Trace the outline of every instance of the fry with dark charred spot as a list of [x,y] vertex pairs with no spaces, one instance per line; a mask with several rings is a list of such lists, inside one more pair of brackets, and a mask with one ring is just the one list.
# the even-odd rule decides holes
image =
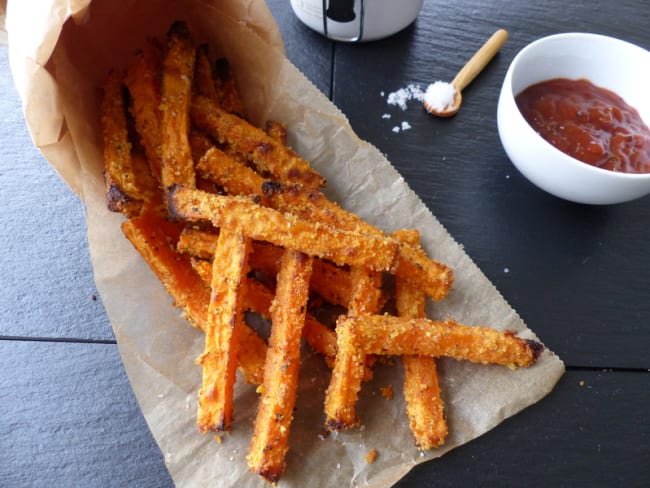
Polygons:
[[256,127],[239,117],[226,111],[206,97],[197,96],[192,99],[190,114],[193,123],[217,141],[231,145],[237,152],[248,155],[261,173],[268,172],[278,179],[303,183],[307,186],[317,188],[324,186],[325,182],[324,178],[311,168],[310,164],[299,156],[293,151],[268,135],[262,130]]

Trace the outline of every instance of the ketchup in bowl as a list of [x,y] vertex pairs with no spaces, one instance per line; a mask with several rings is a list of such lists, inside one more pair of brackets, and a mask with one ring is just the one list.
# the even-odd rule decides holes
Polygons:
[[562,78],[556,78],[531,85],[517,95],[515,101],[524,118],[544,139],[563,152],[585,163],[613,171],[628,173],[650,173],[650,131],[636,110],[615,93],[597,86],[585,79],[573,80]]

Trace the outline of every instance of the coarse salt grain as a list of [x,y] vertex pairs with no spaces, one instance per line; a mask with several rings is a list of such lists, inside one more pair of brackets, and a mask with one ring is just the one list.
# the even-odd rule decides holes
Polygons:
[[436,81],[428,86],[424,96],[424,101],[430,109],[437,111],[443,111],[453,105],[456,90],[453,84],[441,81]]
[[394,105],[399,106],[403,110],[407,110],[407,102],[414,99],[422,102],[424,98],[424,93],[420,86],[414,84],[410,84],[405,87],[401,88],[394,92],[389,93],[387,100],[388,105]]

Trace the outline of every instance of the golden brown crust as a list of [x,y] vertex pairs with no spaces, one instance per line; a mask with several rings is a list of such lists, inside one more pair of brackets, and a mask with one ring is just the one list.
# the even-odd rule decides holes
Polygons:
[[305,320],[306,308],[309,292],[309,285],[313,259],[297,251],[287,250],[283,255],[277,282],[276,295],[271,309],[272,319],[272,326],[263,384],[252,438],[247,459],[251,471],[259,474],[269,481],[274,483],[278,481],[284,470],[286,453],[289,447],[289,436],[296,396],[300,358],[300,341]]
[[192,95],[192,85],[195,62],[195,50],[193,40],[185,23],[178,22],[172,25],[168,34],[168,49],[163,61],[162,84],[162,99],[160,105],[161,113],[161,136],[162,140],[161,153],[162,158],[161,181],[163,186],[167,187],[174,184],[180,184],[190,187],[196,187],[196,180],[191,150],[188,138],[190,125],[189,114],[189,108]]
[[[444,404],[441,397],[441,391],[438,378],[436,358],[422,355],[403,355],[402,360],[404,375],[403,391],[406,404],[406,412],[409,419],[409,426],[418,447],[425,450],[434,448],[443,444],[448,433],[448,428],[444,414]],[[426,316],[425,309],[426,297],[422,290],[410,284],[398,276],[395,286],[395,294],[396,308],[399,315],[405,317],[422,318]],[[414,245],[419,243],[419,232],[415,230],[402,230],[393,233],[393,237],[401,242]]]
[[[350,275],[348,271],[327,261],[316,259],[313,264],[311,283],[312,290],[330,303],[344,307],[348,306],[351,294],[351,284]],[[180,235],[177,248],[179,252],[198,257],[202,259],[212,260],[218,233],[186,227]],[[253,242],[253,251],[249,259],[251,268],[274,276],[279,268],[279,261],[283,251],[279,247],[257,242]]]
[[210,300],[204,328],[205,338],[205,350],[196,362],[202,366],[202,385],[199,391],[198,402],[197,424],[201,432],[212,430],[229,430],[233,417],[233,399],[239,343],[240,330],[242,326],[243,314],[241,306],[242,296],[240,292],[244,285],[248,268],[247,260],[251,245],[250,239],[237,232],[223,227],[220,232],[213,263]]
[[269,208],[260,206],[245,197],[234,197],[217,195],[178,186],[174,186],[169,189],[169,208],[173,215],[189,221],[211,221],[216,227],[227,226],[246,233],[253,239],[269,242],[282,247],[298,250],[307,254],[330,260],[338,264],[344,264],[366,266],[378,271],[388,271],[393,267],[398,249],[397,242],[380,236],[363,235],[344,231],[325,225],[303,221],[290,214],[284,214]]
[[214,62],[213,69],[213,78],[217,99],[217,103],[227,111],[242,117],[244,116],[244,106],[239,91],[235,77],[229,62],[226,58],[219,58]]
[[234,150],[249,157],[252,163],[256,165],[260,173],[268,173],[281,180],[299,182],[310,187],[316,188],[324,186],[325,182],[324,178],[311,168],[310,164],[299,156],[293,151],[243,119],[223,109],[206,97],[196,96],[192,101],[190,110],[192,121],[197,127],[203,130],[219,143],[226,143],[232,146]]
[[[312,349],[323,356],[326,363],[332,368],[336,354],[336,337],[334,331],[323,324],[312,315],[307,312],[303,332],[303,336]],[[246,283],[246,287],[243,298],[243,308],[258,313],[267,319],[271,319],[270,310],[274,295],[274,291],[250,276]],[[212,274],[212,264],[208,261],[194,258],[191,262],[193,267],[201,277],[203,281],[209,285]]]
[[155,41],[149,40],[141,52],[136,53],[126,72],[125,84],[130,94],[131,101],[129,110],[134,120],[135,127],[141,144],[144,150],[153,176],[159,183],[162,163],[161,146],[162,141],[160,104],[161,100],[160,85],[160,75],[162,63],[162,47]]
[[437,357],[444,356],[478,363],[503,365],[511,368],[528,367],[534,363],[544,347],[535,341],[522,339],[511,332],[503,332],[487,327],[461,325],[452,320],[439,321],[422,318],[397,317],[388,315],[361,315],[354,317],[341,317],[337,325],[337,333],[348,328],[345,334],[351,334],[355,339],[357,347],[366,353],[385,355],[401,355],[418,354]]
[[[337,353],[330,383],[326,393],[324,409],[326,417],[326,425],[333,430],[340,430],[349,428],[359,424],[360,420],[357,416],[355,407],[362,381],[371,379],[371,365],[373,360],[351,343],[337,333]],[[352,272],[352,293],[348,308],[348,316],[359,316],[378,312],[381,295],[381,275],[374,271],[361,267],[353,267]]]
[[128,216],[137,215],[140,211],[143,203],[136,183],[132,165],[131,154],[132,147],[128,136],[127,121],[123,90],[123,74],[117,71],[111,71],[104,82],[102,100],[102,116],[101,121],[104,146],[104,174],[107,206],[111,211],[123,213]]
[[[309,222],[318,222],[349,231],[367,234],[385,236],[384,232],[362,220],[359,216],[348,212],[327,198],[318,190],[294,183],[290,184],[267,180],[231,155],[213,147],[206,152],[197,166],[197,170],[202,177],[213,181],[232,195],[246,195],[257,199],[261,204],[283,212],[291,213]],[[395,275],[421,288],[434,300],[441,300],[447,295],[452,286],[454,279],[452,270],[447,266],[429,258],[419,245],[404,244],[400,248],[398,266]]]

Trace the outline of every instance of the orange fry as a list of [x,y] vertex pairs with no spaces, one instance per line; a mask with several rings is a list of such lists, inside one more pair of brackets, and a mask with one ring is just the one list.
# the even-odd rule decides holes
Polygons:
[[131,96],[130,112],[134,119],[135,126],[152,172],[157,181],[160,181],[161,164],[161,117],[160,108],[161,96],[159,82],[159,78],[162,62],[162,56],[160,44],[150,40],[142,50],[136,54],[126,73],[125,84]]
[[188,137],[190,123],[189,116],[189,110],[195,62],[195,50],[190,32],[184,22],[175,22],[169,30],[168,50],[163,61],[162,88],[162,100],[160,106],[162,112],[161,129],[161,154],[162,158],[161,181],[165,188],[173,184],[182,184],[189,187],[195,187],[196,181],[193,162]]
[[266,121],[265,131],[268,135],[282,144],[285,145],[287,144],[287,129],[286,125],[280,122],[272,120]]
[[[330,383],[326,393],[325,405],[326,425],[332,430],[342,430],[358,424],[359,420],[356,415],[355,406],[363,379],[369,379],[371,375],[369,358],[355,347],[344,347],[350,345],[345,339],[339,336],[337,343],[337,353]],[[348,309],[348,316],[357,316],[378,312],[381,295],[381,274],[361,267],[354,267],[352,271],[353,292]]]
[[[402,360],[404,372],[404,384],[403,388],[409,425],[417,446],[426,450],[434,448],[443,444],[448,432],[448,428],[444,415],[444,406],[441,396],[441,391],[438,379],[436,359],[430,356],[403,355]],[[397,278],[396,283],[395,299],[397,312],[400,316],[418,318],[426,317],[425,308],[426,301],[425,294],[419,289],[408,284],[403,279]],[[401,242],[415,244],[419,243],[419,231],[402,231],[394,232],[393,236]]]
[[260,173],[270,173],[276,178],[281,180],[299,182],[313,188],[323,187],[325,183],[324,178],[311,168],[310,164],[296,153],[245,120],[223,109],[206,97],[196,96],[192,99],[190,111],[192,122],[198,127],[220,143],[227,143],[238,153],[246,155],[257,167]]
[[[313,269],[311,281],[311,288],[324,299],[333,304],[347,307],[351,294],[351,284],[349,272],[326,261],[315,259],[313,265]],[[179,252],[189,254],[204,259],[212,260],[217,233],[187,227],[181,234],[177,247]],[[275,275],[279,268],[279,260],[282,254],[282,248],[262,243],[253,242],[253,252],[248,259],[252,269]]]
[[205,44],[201,44],[196,51],[196,59],[194,79],[194,83],[195,93],[199,95],[204,96],[218,103],[218,96],[213,78],[213,70],[208,53],[208,46]]
[[300,361],[300,342],[309,292],[309,283],[313,259],[297,251],[288,250],[284,253],[278,277],[276,296],[271,310],[272,316],[272,326],[263,384],[252,438],[247,458],[250,469],[274,484],[278,481],[285,467],[285,459],[289,446],[288,441],[295,403]]
[[246,234],[253,239],[261,240],[284,247],[301,251],[309,255],[328,259],[338,264],[345,264],[365,266],[377,271],[387,271],[392,269],[399,246],[394,240],[380,236],[363,235],[340,230],[332,227],[303,221],[290,214],[283,214],[275,210],[257,205],[247,198],[216,195],[179,186],[170,187],[168,205],[172,214],[180,218],[192,221],[208,220],[217,227],[228,226]]
[[197,165],[196,169],[199,175],[216,183],[225,190],[228,195],[238,195],[255,196],[262,199],[262,186],[265,180],[260,175],[217,147],[212,147],[203,154]]
[[202,385],[199,391],[197,423],[200,431],[205,432],[209,430],[228,430],[233,417],[233,399],[239,344],[239,330],[242,326],[243,318],[240,306],[242,289],[248,269],[247,259],[251,245],[250,240],[237,232],[222,227],[215,253],[211,286],[212,291],[204,330],[205,334],[205,350],[196,362],[202,366]]
[[543,350],[543,345],[535,341],[517,337],[513,332],[503,332],[486,327],[460,325],[453,320],[437,321],[421,318],[398,317],[387,315],[361,315],[353,317],[344,316],[337,321],[337,334],[343,333],[352,336],[356,347],[367,354],[396,355],[417,354],[438,357],[444,356],[478,363],[503,365],[513,369],[520,367],[528,367],[534,363]]
[[236,81],[229,62],[226,58],[220,58],[215,61],[213,68],[213,78],[217,99],[217,103],[226,111],[240,116],[244,116],[244,107],[238,90]]
[[104,161],[105,169],[104,173],[106,189],[106,202],[109,209],[116,212],[122,212],[128,216],[138,214],[142,205],[141,196],[136,185],[131,156],[131,150],[132,146],[128,138],[127,120],[123,92],[123,75],[117,71],[111,71],[103,84],[102,113],[101,121],[104,146]]
[[[294,214],[300,218],[312,222],[318,222],[349,231],[375,235],[385,235],[380,229],[366,222],[358,216],[347,211],[324,196],[320,191],[297,184],[287,184],[266,180],[253,170],[231,156],[216,148],[212,148],[206,152],[197,165],[197,170],[202,177],[213,181],[232,195],[245,195],[259,198],[262,204],[280,211]],[[395,275],[419,287],[434,300],[441,300],[446,296],[453,283],[453,272],[449,267],[429,258],[419,245],[404,244],[400,247],[399,260]]]
[[[180,231],[178,224],[168,221],[157,213],[145,210],[141,215],[124,222],[122,226],[122,231],[162,283],[174,301],[174,305],[183,310],[185,317],[195,327],[204,330],[211,293],[191,267],[189,257],[178,254],[173,250]],[[267,348],[264,340],[248,327],[243,326],[240,339],[242,346],[248,353],[239,357],[239,366],[247,383],[258,384],[262,382],[264,362]]]
[[[323,356],[327,364],[332,367],[334,363],[334,359],[336,355],[336,337],[334,331],[323,324],[307,312],[303,332],[303,336],[312,349]],[[246,288],[243,299],[243,307],[249,310],[256,312],[269,320],[271,306],[273,299],[273,292],[266,286],[253,278],[249,278],[246,284]],[[197,272],[205,283],[210,283],[212,274],[212,264],[208,261],[197,259],[192,259],[192,266]]]

